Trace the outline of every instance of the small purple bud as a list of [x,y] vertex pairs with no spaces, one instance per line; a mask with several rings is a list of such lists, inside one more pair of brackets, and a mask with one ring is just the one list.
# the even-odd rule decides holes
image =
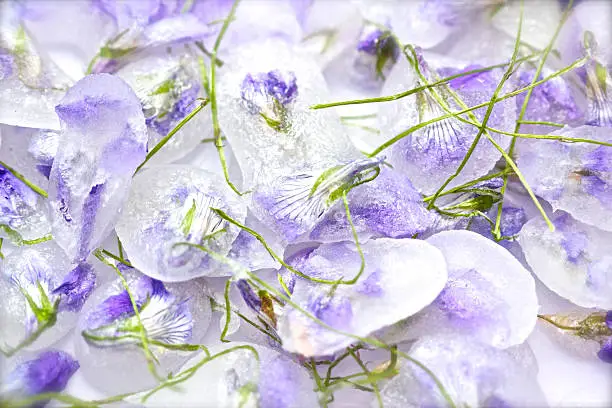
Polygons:
[[17,385],[19,389],[27,395],[35,395],[43,393],[58,392],[63,391],[72,375],[79,369],[79,363],[68,354],[62,351],[51,350],[41,353],[37,358],[25,362],[17,366],[9,375],[7,383]]

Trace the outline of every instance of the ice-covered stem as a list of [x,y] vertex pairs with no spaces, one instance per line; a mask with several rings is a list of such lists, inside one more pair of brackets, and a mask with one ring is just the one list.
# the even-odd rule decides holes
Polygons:
[[149,344],[150,343],[145,329],[142,322],[139,309],[135,299],[124,276],[116,265],[108,260],[103,254],[102,251],[95,251],[94,254],[100,261],[114,269],[118,276],[130,300],[138,326],[138,331],[147,363],[148,368],[152,375],[160,382],[165,380],[157,372],[155,365],[156,360],[150,349]]
[[[567,7],[550,41],[544,50],[537,68],[531,83],[533,85],[542,72],[547,59],[558,36],[565,23],[569,17],[571,9],[573,4],[573,0],[569,0]],[[502,199],[498,204],[495,225],[492,231],[493,237],[497,239],[501,236],[501,223],[502,209],[508,182],[508,176],[504,175],[504,183],[501,189]],[[524,118],[529,101],[533,92],[533,88],[528,90],[524,100],[515,126],[514,133],[518,133],[521,126],[521,122]],[[513,137],[508,151],[508,156],[512,157],[515,147],[516,141],[516,137]],[[554,231],[554,226],[548,220],[549,228]],[[506,168],[510,167],[510,162],[506,161]],[[539,205],[537,199],[533,202]]]
[[224,292],[225,310],[225,323],[222,331],[220,337],[220,341],[226,343],[231,341],[225,339],[228,331],[231,318],[231,306],[230,301],[229,294],[231,283],[231,278],[226,281]]
[[51,234],[48,234],[42,237],[30,240],[23,239],[21,235],[16,231],[9,226],[5,224],[0,224],[0,230],[4,231],[13,244],[17,246],[28,245],[33,245],[45,242],[53,239]]
[[157,153],[164,145],[168,143],[173,136],[188,122],[200,111],[209,103],[208,99],[202,99],[199,105],[176,125],[171,131],[156,144],[146,156],[145,160],[138,166],[134,174],[135,174]]
[[217,56],[220,45],[230,23],[234,18],[240,0],[234,0],[232,7],[221,28],[215,42],[211,55],[211,61],[208,90],[211,107],[211,111],[213,126],[213,132],[215,144],[223,171],[225,180],[231,189],[240,196],[247,193],[241,193],[231,181],[229,176],[229,172],[225,155],[224,148],[221,138],[221,131],[218,116],[218,111],[216,95],[216,78]]
[[[363,362],[350,347],[348,350],[350,354],[359,366],[363,371],[367,378],[370,379],[371,377],[370,371]],[[378,385],[376,381],[372,381],[372,387],[376,396],[377,402],[380,408],[383,408],[384,406]]]
[[[499,68],[503,68],[509,65],[509,63],[501,63],[499,64],[462,72],[443,78],[433,83],[420,86],[412,89],[388,96],[377,97],[354,100],[336,102],[313,105],[309,108],[314,110],[334,107],[339,106],[352,105],[393,101],[430,89],[434,88],[447,83],[455,79],[471,75],[490,71]],[[516,60],[516,63],[521,63],[530,59],[537,57],[540,53],[536,53]]]
[[175,386],[189,379],[204,365],[222,356],[237,350],[247,350],[253,353],[253,354],[259,365],[260,362],[260,358],[258,353],[255,348],[249,345],[240,345],[229,348],[211,356],[207,349],[205,352],[206,356],[199,362],[193,366],[180,372],[170,379],[151,390],[140,399],[143,404],[153,395],[165,388]]
[[48,195],[46,191],[27,179],[19,172],[10,166],[0,160],[0,166],[4,167],[4,168],[16,178],[22,182],[31,189],[38,194],[45,198],[48,198]]
[[[450,118],[457,118],[461,115],[488,106],[490,102],[483,102],[483,103],[457,111],[452,112],[430,120],[425,122],[420,123],[400,133],[382,144],[366,156],[371,157],[376,156],[393,145],[414,132],[431,124]],[[512,98],[518,95],[536,87],[554,78],[562,75],[573,70],[578,67],[582,66],[586,62],[586,57],[584,57],[540,80],[523,88],[505,94],[497,98],[497,102]]]

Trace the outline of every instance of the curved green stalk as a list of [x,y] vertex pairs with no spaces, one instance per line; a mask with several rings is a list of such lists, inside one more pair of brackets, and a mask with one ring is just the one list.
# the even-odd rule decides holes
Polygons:
[[231,342],[225,339],[228,331],[231,317],[231,312],[229,294],[231,283],[231,279],[227,279],[225,286],[224,294],[225,306],[225,323],[220,337],[220,341],[226,343]]
[[4,168],[16,178],[22,182],[35,192],[45,198],[48,198],[48,195],[46,191],[29,180],[19,172],[13,168],[2,161],[0,161],[0,166],[4,167]]
[[[561,30],[568,18],[574,1],[570,0],[564,13],[552,37],[544,51],[537,69],[532,80],[533,85],[541,73],[554,44]],[[504,182],[500,191],[502,195],[502,199],[498,204],[495,225],[492,230],[492,234],[496,239],[500,237],[501,233],[501,219],[504,199],[508,183],[508,175],[504,176]],[[518,133],[525,115],[527,107],[534,89],[532,88],[527,91],[515,126],[514,133]],[[510,158],[514,152],[517,137],[513,137],[507,154]],[[554,225],[545,217],[550,230],[554,231]],[[535,200],[536,205],[542,212],[539,201]],[[506,168],[511,167],[513,164],[507,161]],[[530,196],[533,196],[533,192],[529,190]]]
[[211,105],[211,111],[213,126],[213,133],[216,147],[226,182],[235,193],[240,196],[247,193],[241,193],[233,183],[231,182],[223,145],[221,138],[221,131],[218,118],[218,111],[216,93],[216,76],[217,56],[220,44],[228,28],[230,23],[234,18],[240,0],[234,0],[232,7],[221,28],[216,40],[210,57],[211,61],[209,80],[209,97]]

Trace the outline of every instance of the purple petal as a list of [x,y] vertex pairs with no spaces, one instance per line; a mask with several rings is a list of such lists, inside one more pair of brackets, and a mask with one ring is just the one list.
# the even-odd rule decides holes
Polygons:
[[605,320],[606,324],[611,331],[612,329],[612,309],[611,311],[607,311]]
[[96,281],[96,275],[91,266],[86,263],[82,263],[68,273],[61,285],[53,290],[53,294],[61,295],[60,310],[68,310],[74,312],[80,311],[83,305],[94,289]]
[[79,369],[79,363],[68,354],[62,351],[51,350],[41,353],[36,359],[25,362],[16,367],[9,376],[8,383],[17,382],[23,385],[23,391],[28,395],[63,391],[72,375]]
[[[128,292],[124,290],[118,294],[110,296],[94,308],[87,316],[87,329],[94,329],[111,323],[116,320],[126,318],[134,315],[134,310]],[[138,308],[142,305],[137,303]]]
[[612,336],[607,338],[602,345],[600,350],[598,351],[597,355],[599,359],[607,363],[612,364]]
[[261,300],[251,287],[246,280],[238,280],[237,285],[238,289],[242,297],[245,302],[253,311],[258,312],[261,310]]

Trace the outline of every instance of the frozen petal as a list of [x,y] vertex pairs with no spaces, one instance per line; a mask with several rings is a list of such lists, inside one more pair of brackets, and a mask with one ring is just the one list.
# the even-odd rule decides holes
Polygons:
[[[608,215],[612,214],[612,168],[609,163],[612,158],[612,148],[586,143],[569,144],[556,141],[532,140],[522,140],[517,143],[517,164],[524,174],[526,179],[536,194],[550,202],[554,209],[560,209],[569,213],[578,220],[605,230],[612,231],[612,218]],[[551,134],[556,136],[588,139],[604,142],[612,142],[612,129],[590,126],[581,126],[576,128],[563,128]]]
[[171,166],[159,166],[144,170],[135,177],[129,199],[116,228],[118,234],[133,265],[149,276],[165,281],[181,281],[200,276],[215,276],[218,268],[217,263],[203,251],[192,247],[175,245],[185,242],[204,246],[218,255],[226,256],[240,231],[238,227],[222,219],[213,209],[220,209],[242,225],[246,217],[246,205],[237,198],[220,176],[191,166]]
[[[360,237],[378,237],[401,238],[410,237],[423,232],[433,224],[436,217],[433,213],[426,210],[421,196],[413,187],[409,179],[398,172],[387,168],[383,165],[379,176],[373,181],[352,189],[348,196],[350,213],[356,230]],[[315,227],[308,237],[313,240],[328,242],[330,241],[353,240],[351,228],[346,217],[346,212],[343,203],[339,201],[332,208]]]
[[[409,355],[421,363],[433,373],[456,406],[491,407],[522,406],[547,406],[545,397],[539,387],[537,379],[537,364],[534,356],[528,346],[517,346],[507,350],[500,350],[481,343],[469,336],[446,335],[448,336],[426,336],[419,340],[411,347]],[[406,361],[400,368],[399,374],[390,380],[381,390],[384,406],[388,408],[434,406],[446,406],[447,402],[431,375],[415,364]]]
[[54,237],[70,257],[76,261],[83,260],[99,245],[112,229],[118,217],[118,213],[128,192],[132,174],[145,156],[147,135],[140,103],[134,93],[122,80],[107,74],[87,76],[72,87],[56,110],[62,122],[61,148],[55,158],[50,176],[49,207],[52,219]]
[[[332,290],[332,285],[316,284],[300,279],[293,290],[292,301],[334,329],[360,336],[364,336],[416,313],[435,299],[442,289],[447,278],[446,266],[440,251],[424,241],[408,239],[395,239],[381,238],[362,245],[365,257],[365,270],[359,280],[353,285],[339,285]],[[355,339],[328,330],[293,308],[288,308],[283,314],[279,322],[279,332],[286,350],[308,356],[328,355],[353,343]],[[346,280],[359,271],[360,261],[354,243],[343,243],[325,244],[311,252],[305,261],[306,267],[300,270],[310,276],[336,280],[342,278]]]
[[58,350],[50,350],[40,353],[36,358],[24,362],[16,366],[6,379],[5,386],[9,390],[9,394],[15,394],[23,396],[31,396],[46,393],[58,393],[63,391],[71,377],[79,368],[79,363],[66,352]]
[[607,309],[612,308],[612,259],[610,255],[612,239],[612,233],[585,224],[573,218],[568,214],[557,210],[551,219],[557,229],[552,233],[543,220],[537,217],[527,222],[519,234],[519,241],[526,258],[533,271],[544,284],[561,296],[582,307],[597,307]]
[[[389,161],[394,167],[409,176],[414,186],[419,190],[427,194],[433,193],[454,172],[467,153],[478,132],[477,128],[453,118],[447,118],[415,131],[392,146]],[[389,138],[399,134],[414,126],[447,114],[429,89],[393,102],[380,104],[378,118],[382,137],[377,138],[380,144]],[[473,106],[487,101],[493,93],[501,77],[501,73],[495,70],[475,75],[471,75],[442,87],[435,88],[438,95],[447,105],[451,112],[463,109],[451,97],[450,90],[456,92],[468,106]],[[471,158],[459,176],[453,180],[449,187],[461,184],[484,174],[494,166],[501,154],[484,136],[475,149]],[[461,71],[468,71],[476,67],[464,62],[445,59],[441,57],[432,55],[428,64],[417,51],[419,69],[429,83]],[[400,59],[391,72],[383,90],[383,95],[392,94],[421,86],[423,82],[415,70],[406,59]],[[514,101],[509,100],[495,105],[488,122],[489,127],[512,132],[514,125],[516,106]],[[492,136],[502,148],[507,148],[509,141],[508,137],[492,133]],[[484,108],[472,112],[480,121],[484,118]]]
[[[132,303],[120,280],[116,279],[95,292],[83,309],[77,328],[79,336],[75,343],[76,354],[81,363],[84,376],[98,388],[111,394],[141,390],[154,385],[156,381],[149,372],[143,356],[138,320],[134,313]],[[140,320],[149,340],[150,350],[158,361],[156,368],[160,375],[165,376],[170,372],[176,373],[179,368],[189,357],[189,353],[165,348],[152,343],[175,345],[202,343],[211,319],[210,301],[206,295],[206,288],[198,281],[180,284],[166,284],[143,275],[134,269],[127,268],[122,272],[139,311]]]

